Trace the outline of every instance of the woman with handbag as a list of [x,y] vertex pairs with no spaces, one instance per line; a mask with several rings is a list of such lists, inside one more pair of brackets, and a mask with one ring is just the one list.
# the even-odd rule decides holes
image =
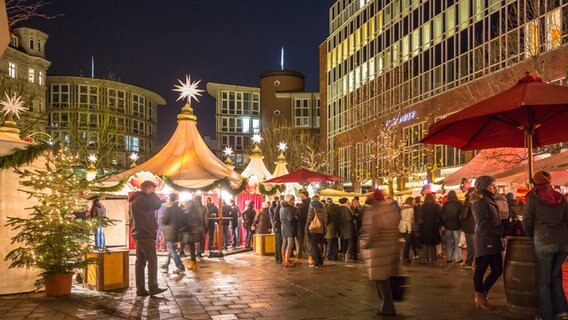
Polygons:
[[311,247],[311,252],[313,260],[313,267],[317,269],[323,265],[323,260],[322,253],[318,245],[322,242],[325,222],[324,220],[325,216],[323,210],[323,206],[320,201],[318,196],[314,196],[311,201],[306,221],[306,232],[309,236]]
[[551,175],[543,170],[535,173],[532,180],[535,186],[526,196],[527,202],[524,209],[522,223],[527,235],[534,239],[534,249],[537,262],[539,294],[539,319],[549,320],[556,319],[568,319],[568,308],[563,287],[562,265],[568,255],[568,204],[561,194],[551,186]]
[[375,190],[373,194],[368,197],[364,210],[362,230],[360,241],[361,254],[364,260],[369,279],[375,282],[379,297],[382,301],[377,314],[393,316],[397,314],[394,305],[391,284],[391,277],[398,275],[400,250],[398,241],[399,235],[398,227],[400,219],[398,212],[386,203],[384,196],[380,190]]

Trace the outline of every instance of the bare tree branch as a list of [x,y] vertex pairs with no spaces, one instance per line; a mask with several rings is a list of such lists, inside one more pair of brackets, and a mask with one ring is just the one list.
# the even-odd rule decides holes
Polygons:
[[38,17],[46,19],[52,19],[62,15],[63,14],[51,15],[39,12],[40,10],[51,3],[43,0],[36,1],[30,0],[7,0],[6,5],[8,20],[8,24],[10,28],[11,28],[19,22],[26,21],[34,17]]

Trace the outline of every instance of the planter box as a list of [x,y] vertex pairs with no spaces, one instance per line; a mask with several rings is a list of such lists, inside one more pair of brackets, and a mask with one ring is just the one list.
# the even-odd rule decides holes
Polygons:
[[275,235],[271,234],[255,234],[253,238],[253,250],[255,255],[259,255],[263,256],[268,255],[274,255],[275,239]]
[[99,264],[93,264],[86,267],[84,271],[84,284],[87,288],[99,291],[129,288],[129,252],[128,248],[117,248],[115,249],[109,249],[108,252],[92,252],[87,255],[88,258],[96,258],[99,260]]

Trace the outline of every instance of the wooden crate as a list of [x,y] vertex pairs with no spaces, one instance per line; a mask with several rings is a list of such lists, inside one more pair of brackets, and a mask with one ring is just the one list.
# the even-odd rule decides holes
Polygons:
[[87,266],[84,271],[84,283],[87,288],[99,291],[128,288],[129,286],[129,252],[128,248],[115,248],[107,250],[109,252],[92,252],[87,255],[88,258],[97,258],[100,263]]

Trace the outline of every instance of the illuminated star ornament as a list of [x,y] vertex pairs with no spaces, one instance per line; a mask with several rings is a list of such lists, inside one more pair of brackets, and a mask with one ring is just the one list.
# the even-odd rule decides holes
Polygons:
[[279,151],[284,152],[288,149],[287,144],[284,142],[280,142],[277,147]]
[[97,160],[97,156],[94,154],[90,154],[88,157],[88,161],[92,163],[95,163]]
[[20,113],[26,110],[24,105],[24,101],[21,100],[21,96],[17,96],[14,94],[11,96],[5,93],[5,99],[0,102],[1,109],[0,111],[4,113],[4,116],[13,115],[20,119]]
[[225,156],[229,156],[230,157],[233,153],[233,151],[231,147],[226,147],[223,152]]
[[178,79],[179,85],[175,85],[173,90],[180,93],[177,101],[187,98],[188,103],[191,104],[191,99],[194,99],[199,102],[196,96],[201,96],[201,92],[205,91],[201,89],[198,89],[197,85],[199,84],[201,80],[195,82],[191,82],[190,76],[186,74],[186,81],[184,82]]
[[132,161],[136,162],[139,158],[139,157],[138,153],[134,152],[130,154],[129,159]]
[[253,135],[251,139],[252,139],[253,143],[260,144],[260,143],[262,140],[262,138],[260,134],[257,133]]

